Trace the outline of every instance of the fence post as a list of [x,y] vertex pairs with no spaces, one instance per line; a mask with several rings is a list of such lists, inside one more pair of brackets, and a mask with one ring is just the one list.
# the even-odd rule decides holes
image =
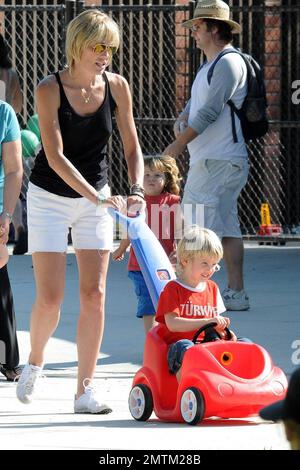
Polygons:
[[65,20],[66,26],[68,25],[71,20],[75,17],[75,9],[76,5],[75,0],[67,0],[66,3],[66,7]]
[[[194,78],[196,66],[195,65],[195,54],[193,44],[193,39],[190,33],[189,36],[189,85],[189,92],[191,91],[192,85]],[[189,19],[192,19],[193,17],[195,6],[195,2],[193,1],[189,1]]]
[[80,14],[84,9],[85,3],[85,1],[83,0],[76,0],[76,15]]

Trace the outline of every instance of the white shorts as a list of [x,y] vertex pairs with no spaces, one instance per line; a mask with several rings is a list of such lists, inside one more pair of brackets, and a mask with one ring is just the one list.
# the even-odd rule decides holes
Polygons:
[[[72,228],[72,238],[74,249],[112,250],[113,244],[113,219],[105,208],[97,207],[87,199],[83,197],[75,198],[64,197],[49,192],[29,182],[27,197],[28,243],[28,249],[29,253],[40,252],[67,252],[69,226]],[[106,197],[110,197],[110,187],[107,185],[99,192]]]
[[[240,193],[247,181],[249,169],[247,160],[243,159],[228,161],[209,159],[204,159],[192,165],[189,171],[185,187],[182,203],[186,225],[196,223],[212,230],[217,233],[220,238],[225,237],[242,238],[238,217],[237,202]],[[202,220],[195,220],[197,215],[202,215]]]

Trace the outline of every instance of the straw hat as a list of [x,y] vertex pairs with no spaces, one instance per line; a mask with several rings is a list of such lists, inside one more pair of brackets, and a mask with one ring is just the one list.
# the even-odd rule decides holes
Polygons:
[[221,0],[202,0],[197,3],[194,13],[193,19],[183,22],[182,26],[187,28],[191,28],[194,22],[199,19],[212,19],[222,21],[226,23],[231,27],[231,31],[233,34],[237,34],[241,32],[241,26],[236,22],[230,19],[230,12],[229,7],[226,3]]

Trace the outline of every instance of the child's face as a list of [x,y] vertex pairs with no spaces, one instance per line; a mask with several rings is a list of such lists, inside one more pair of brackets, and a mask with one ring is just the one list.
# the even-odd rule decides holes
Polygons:
[[220,269],[218,262],[221,260],[217,257],[209,255],[205,255],[201,255],[197,255],[193,258],[180,261],[183,267],[185,275],[194,282],[198,283],[207,281],[214,273]]
[[150,196],[154,196],[158,195],[162,193],[164,189],[166,180],[164,173],[156,170],[152,170],[149,166],[145,166],[144,175],[144,185],[145,193]]

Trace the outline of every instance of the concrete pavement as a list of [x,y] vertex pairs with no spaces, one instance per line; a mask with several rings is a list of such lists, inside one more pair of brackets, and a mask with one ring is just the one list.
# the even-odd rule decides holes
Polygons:
[[[210,419],[195,427],[182,424],[161,423],[154,415],[145,423],[134,421],[129,412],[127,402],[133,376],[142,361],[144,336],[142,322],[135,318],[135,297],[126,273],[126,263],[111,263],[109,271],[106,308],[107,316],[104,339],[96,375],[96,383],[105,401],[111,405],[114,412],[105,416],[73,415],[73,398],[76,385],[76,321],[78,313],[78,288],[75,255],[70,253],[67,258],[67,281],[61,321],[54,337],[50,340],[47,351],[47,362],[40,390],[33,404],[24,406],[15,399],[15,384],[10,384],[0,377],[0,449],[194,449],[284,449],[288,448],[281,425],[262,422],[259,418],[223,420]],[[251,310],[247,312],[229,312],[233,328],[241,336],[248,336],[268,350],[274,361],[289,375],[300,362],[299,276],[300,246],[293,244],[283,247],[265,247],[252,244],[247,247],[245,255],[245,282],[251,301]],[[12,256],[10,260],[9,269],[14,295],[17,318],[21,363],[27,360],[29,349],[29,315],[34,296],[34,282],[30,256]],[[222,289],[225,284],[225,274],[223,269],[213,277]]]

